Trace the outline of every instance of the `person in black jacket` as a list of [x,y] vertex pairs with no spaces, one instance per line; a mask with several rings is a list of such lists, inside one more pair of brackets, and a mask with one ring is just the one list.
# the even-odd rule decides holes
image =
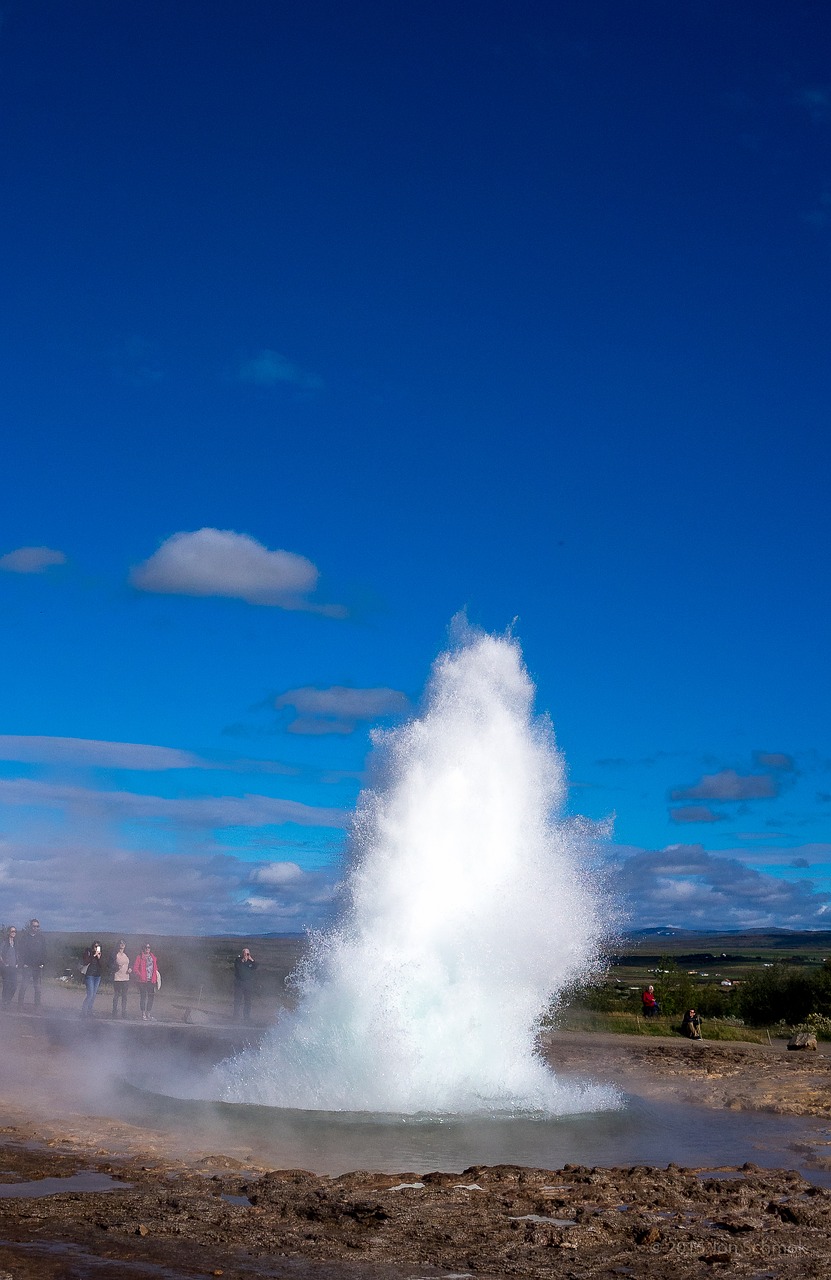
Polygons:
[[46,960],[46,947],[45,938],[40,929],[40,922],[34,917],[18,937],[18,946],[20,951],[19,962],[19,974],[18,1007],[23,1008],[27,988],[30,981],[33,988],[35,1009],[41,1006],[41,988],[43,972]]
[[84,952],[83,956],[82,973],[84,977],[86,992],[81,1011],[81,1017],[89,1018],[94,1017],[93,1007],[101,979],[105,971],[105,964],[103,959],[101,943],[96,939]]
[[690,1009],[685,1012],[682,1024],[682,1034],[694,1040],[699,1040],[702,1038],[701,1031],[701,1019],[694,1009]]
[[242,1008],[244,1022],[250,1022],[251,1001],[254,978],[254,972],[258,967],[249,950],[246,946],[234,960],[234,1020],[238,1021],[240,1017],[240,1012]]

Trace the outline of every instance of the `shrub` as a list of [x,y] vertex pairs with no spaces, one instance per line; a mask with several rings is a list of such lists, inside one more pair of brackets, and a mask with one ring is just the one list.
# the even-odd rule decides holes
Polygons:
[[660,959],[654,984],[655,992],[662,1014],[668,1017],[680,1016],[689,1008],[696,1007],[696,990],[688,975],[683,971],[671,957],[665,956]]
[[740,1015],[753,1025],[769,1025],[779,1021],[792,1023],[804,1020],[814,1009],[815,992],[813,979],[807,974],[777,964],[759,974],[752,975],[740,989],[737,1003]]

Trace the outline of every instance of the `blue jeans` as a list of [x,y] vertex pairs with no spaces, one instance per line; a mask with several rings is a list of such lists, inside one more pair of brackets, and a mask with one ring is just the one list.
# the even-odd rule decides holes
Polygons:
[[95,976],[89,975],[85,975],[86,995],[82,1005],[81,1012],[82,1016],[92,1016],[93,1006],[97,994],[101,979],[100,975]]

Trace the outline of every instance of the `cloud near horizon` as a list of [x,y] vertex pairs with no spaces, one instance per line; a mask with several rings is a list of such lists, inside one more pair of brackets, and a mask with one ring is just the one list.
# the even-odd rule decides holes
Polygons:
[[304,735],[348,734],[354,731],[359,723],[379,720],[387,717],[405,715],[410,708],[409,698],[402,692],[388,687],[358,688],[339,686],[324,688],[306,686],[285,691],[274,698],[274,705],[277,710],[292,708],[297,716],[286,725],[287,732]]
[[48,568],[66,564],[68,558],[62,551],[44,546],[25,546],[16,549],[0,557],[0,570],[22,574],[43,574]]
[[131,570],[130,581],[135,588],[145,592],[203,597],[222,597],[242,600],[249,604],[320,613],[332,617],[345,617],[346,609],[340,605],[315,603],[308,598],[318,585],[319,569],[304,556],[284,550],[270,550],[249,535],[205,526],[197,531],[176,533],[167,538],[148,559]]
[[[645,928],[666,924],[698,930],[788,928],[831,928],[831,892],[818,890],[810,879],[788,880],[756,870],[740,861],[733,851],[726,855],[709,853],[701,844],[678,844],[659,850],[618,850],[612,865],[609,888],[628,910],[629,922]],[[799,856],[799,849],[787,852],[791,860]]]
[[4,898],[3,918],[21,924],[36,914],[47,933],[53,930],[123,931],[127,934],[206,934],[270,932],[302,932],[310,925],[319,926],[330,917],[339,887],[338,872],[334,868],[304,871],[284,878],[257,874],[285,864],[253,864],[226,852],[199,851],[163,856],[144,850],[126,850],[120,847],[91,847],[81,840],[67,846],[33,843],[11,847],[11,842],[0,842],[0,884]]

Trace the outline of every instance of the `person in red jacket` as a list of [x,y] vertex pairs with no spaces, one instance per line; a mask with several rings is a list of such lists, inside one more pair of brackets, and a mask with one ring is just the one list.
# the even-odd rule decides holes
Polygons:
[[140,1001],[141,1019],[147,1021],[152,1020],[151,1015],[159,974],[157,959],[152,952],[150,943],[146,941],[139,955],[133,963],[133,972],[138,982]]
[[657,1002],[654,992],[654,987],[650,984],[643,993],[642,998],[644,1016],[648,1018],[656,1016],[660,1014],[660,1008]]

